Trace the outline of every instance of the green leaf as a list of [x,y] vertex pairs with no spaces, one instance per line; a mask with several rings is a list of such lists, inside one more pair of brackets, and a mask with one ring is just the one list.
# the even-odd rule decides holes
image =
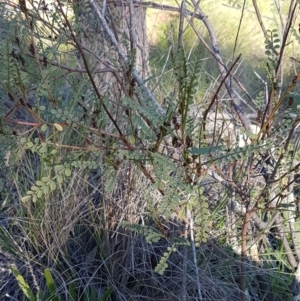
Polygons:
[[47,124],[43,124],[42,128],[41,126],[41,131],[45,132],[46,130],[47,132],[48,125]]
[[27,195],[21,198],[22,203],[23,202],[29,201],[32,197],[31,195]]
[[28,141],[26,145],[27,148],[32,148],[34,144],[30,141]]
[[294,203],[283,203],[278,206],[280,209],[280,207],[283,208],[287,208],[287,209],[289,208],[293,208],[295,206]]
[[43,186],[46,184],[44,182],[40,181],[36,181],[36,185],[39,186]]
[[134,136],[133,135],[129,135],[128,140],[130,143],[131,144],[135,144],[136,141]]
[[58,123],[54,123],[53,126],[59,131],[63,131],[63,127],[59,124]]
[[39,148],[39,153],[43,154],[47,152],[47,146],[45,145]]
[[49,189],[50,191],[49,186],[45,186],[44,185],[43,190],[44,195],[48,195],[49,193]]
[[270,56],[271,55],[271,51],[269,50],[268,50],[264,53],[268,56]]
[[71,170],[68,168],[66,168],[64,172],[67,177],[71,176]]
[[43,195],[43,191],[41,190],[39,190],[36,195],[38,197],[36,198],[41,198]]
[[58,174],[56,177],[57,181],[59,184],[63,183],[63,179],[62,175]]
[[36,299],[34,295],[32,290],[31,289],[28,284],[20,273],[15,267],[11,266],[10,265],[10,269],[15,277],[17,281],[19,286],[29,301],[36,301]]
[[56,165],[54,168],[56,172],[58,172],[64,169],[64,166],[62,165]]
[[216,152],[223,149],[223,147],[221,144],[220,146],[208,147],[198,148],[192,147],[194,148],[189,149],[189,153],[197,155],[204,155],[209,154],[215,152]]
[[50,190],[53,191],[56,189],[56,183],[53,181],[51,181],[50,184]]
[[198,197],[196,196],[192,196],[189,201],[189,202],[192,206],[196,206],[198,203]]
[[185,211],[185,207],[182,207],[179,211],[177,217],[178,215],[178,218],[179,220],[183,220],[185,216],[186,212]]

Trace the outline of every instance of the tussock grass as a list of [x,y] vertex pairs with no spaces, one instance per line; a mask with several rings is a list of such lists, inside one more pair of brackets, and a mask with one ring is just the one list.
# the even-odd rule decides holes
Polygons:
[[[150,66],[152,70],[145,86],[151,90],[164,110],[173,110],[170,119],[162,123],[145,95],[145,87],[139,86],[132,79],[129,45],[135,39],[125,34],[120,38],[122,49],[128,51],[128,61],[122,62],[120,58],[103,52],[104,46],[96,43],[92,46],[99,52],[101,64],[93,69],[95,56],[86,50],[91,33],[77,31],[72,40],[72,48],[56,48],[65,51],[60,62],[66,64],[65,68],[49,67],[54,56],[45,57],[38,67],[28,46],[19,52],[26,57],[26,68],[11,53],[7,54],[7,70],[14,72],[14,87],[6,86],[6,73],[1,70],[1,119],[10,124],[1,127],[0,150],[2,157],[0,176],[2,183],[0,198],[0,293],[8,300],[26,300],[24,291],[11,272],[10,265],[14,265],[35,296],[39,292],[41,300],[122,300],[142,301],[242,300],[248,295],[254,300],[292,300],[291,283],[293,279],[293,271],[278,237],[268,227],[260,231],[251,222],[245,239],[240,233],[246,222],[242,209],[230,217],[230,203],[235,191],[229,184],[233,183],[247,191],[245,182],[260,191],[265,186],[253,185],[244,167],[257,153],[248,157],[220,163],[216,147],[205,146],[201,138],[201,120],[196,122],[196,111],[202,112],[212,100],[222,80],[215,61],[198,41],[190,28],[185,31],[184,38],[186,65],[182,64],[182,70],[175,70],[178,36],[178,20],[175,13],[148,9],[148,33],[151,49]],[[250,7],[245,12],[235,54],[242,52],[245,59],[235,70],[235,74],[255,97],[262,84],[254,79],[253,71],[262,72],[261,62],[266,61],[263,37]],[[203,9],[215,27],[224,63],[231,65],[237,25],[240,19],[240,10],[226,6],[227,2],[203,1]],[[178,212],[191,200],[184,194],[186,186],[191,192],[194,187],[200,200],[202,194],[206,198],[187,211],[195,211],[202,218],[206,214],[210,217],[200,221],[209,238],[203,237],[196,249],[185,216],[180,220]],[[189,78],[185,73],[181,78],[178,74],[185,71],[200,58],[200,64],[194,89],[188,99],[178,94],[178,80],[184,86]],[[269,28],[280,27],[280,20],[274,16],[274,1],[260,1],[264,22]],[[73,52],[77,36],[85,46],[76,46],[78,51],[85,49],[93,76],[104,73],[97,79],[96,90],[92,86],[80,54]],[[204,163],[195,160],[195,168],[191,165],[189,152],[184,147],[192,137],[197,151],[210,150],[203,155]],[[218,96],[218,108],[233,111],[228,102],[227,92],[222,87]],[[39,187],[46,188],[36,202],[22,199],[29,191],[33,192]],[[36,91],[36,87],[45,88],[40,80],[46,69],[49,81],[42,98]],[[229,169],[239,161],[237,177],[228,181]],[[147,243],[147,233],[139,229],[151,230],[160,239]],[[281,147],[285,140],[286,131],[277,136],[270,137]],[[279,209],[261,207],[257,208],[260,219],[265,214]],[[163,273],[157,273],[155,269],[162,259],[168,257]],[[248,246],[259,240],[259,253],[250,254]],[[199,185],[189,185],[191,169],[199,178]],[[210,173],[218,164],[224,175],[223,180]],[[46,185],[47,177],[54,181],[55,189],[48,191]],[[243,240],[248,242],[246,255],[240,256]],[[214,124],[213,129],[220,141],[224,138]],[[44,270],[51,274],[54,280],[50,286]],[[134,110],[123,102],[136,100]],[[26,95],[30,104],[22,104],[20,96]],[[190,109],[190,114],[177,116],[182,109]],[[130,231],[123,221],[136,226],[135,231]],[[196,23],[201,33],[209,40],[201,24]],[[24,17],[20,10],[16,14],[24,25]],[[23,83],[18,77],[18,72],[27,76]],[[184,146],[183,150],[174,143],[174,137]],[[233,200],[243,205],[244,198],[237,197]],[[159,152],[161,156],[157,164],[152,163]],[[286,9],[283,5],[281,15],[284,20]],[[216,159],[213,165],[208,165],[213,155]],[[119,133],[113,121],[121,128],[123,135]],[[179,200],[175,207],[171,207],[173,199]],[[169,167],[175,165],[177,170],[169,172]],[[141,106],[144,96],[148,105]],[[180,137],[185,129],[188,137]],[[47,150],[37,148],[44,143]],[[169,199],[165,197],[169,191],[173,192]],[[247,106],[258,112],[252,103]],[[7,48],[6,44],[0,44],[2,50]],[[173,1],[162,2],[174,6]],[[8,45],[15,36],[12,32]],[[159,208],[166,199],[165,208]],[[290,234],[287,239],[290,244],[292,239]],[[25,73],[28,65],[31,73]],[[95,94],[98,88],[103,94]],[[124,151],[123,157],[116,152]],[[160,141],[163,132],[166,136]],[[24,136],[29,139],[23,143]]]

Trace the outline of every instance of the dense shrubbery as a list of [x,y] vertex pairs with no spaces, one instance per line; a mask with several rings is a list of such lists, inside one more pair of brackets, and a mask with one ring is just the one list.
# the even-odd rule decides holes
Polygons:
[[[122,5],[105,4],[100,8],[94,1],[59,1],[53,6],[44,1],[33,7],[24,6],[24,2],[1,4],[0,83],[1,107],[1,206],[0,257],[3,262],[0,290],[4,300],[275,300],[297,300],[298,292],[300,252],[298,241],[299,213],[297,191],[299,168],[297,86],[299,74],[297,69],[291,80],[283,68],[286,48],[292,38],[300,40],[294,27],[297,2],[291,1],[289,8],[278,9],[279,18],[287,15],[287,20],[275,29],[266,27],[258,7],[251,8],[259,20],[264,38],[260,42],[265,48],[264,64],[266,72],[260,75],[261,86],[252,91],[254,85],[246,82],[253,70],[238,73],[241,59],[235,52],[243,31],[237,33],[233,55],[228,62],[221,56],[213,25],[201,9],[184,1],[179,8],[148,3],[148,8],[175,11],[178,16],[162,32],[168,39],[156,45],[157,49],[149,54],[144,23],[145,6],[132,1]],[[246,8],[234,1],[229,1],[232,9],[237,7],[242,25]],[[191,36],[198,42],[192,44],[188,41]]]

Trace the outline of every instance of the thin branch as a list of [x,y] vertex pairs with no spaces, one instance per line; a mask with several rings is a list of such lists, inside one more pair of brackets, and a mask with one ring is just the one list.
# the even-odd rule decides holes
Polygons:
[[276,222],[276,225],[277,231],[281,241],[282,241],[284,249],[285,249],[285,253],[290,264],[293,269],[294,269],[297,267],[297,263],[294,254],[293,256],[293,252],[291,249],[288,241],[286,237],[285,230],[282,224],[282,219],[279,215],[278,217],[275,222]]
[[[193,21],[187,20],[193,29],[199,39],[209,51],[213,56],[216,59],[220,74],[221,74],[222,78],[225,78],[227,73],[227,69],[224,64],[222,58],[220,54],[219,48],[216,36],[212,26],[209,20],[201,9],[200,7],[196,7],[199,13],[202,17],[202,21],[209,33],[210,39],[212,45],[212,49],[209,47],[200,34],[198,30],[194,24]],[[250,130],[250,122],[246,115],[243,112],[242,108],[238,99],[237,98],[235,90],[232,87],[229,78],[226,78],[224,82],[227,91],[232,101],[233,106],[243,126],[246,130]],[[192,0],[193,4],[196,4],[194,0]]]
[[267,31],[264,25],[261,15],[260,11],[258,7],[257,2],[256,0],[252,0],[255,11],[256,17],[257,15],[258,21],[259,23],[263,33],[266,39],[267,39],[268,36]]
[[[142,7],[147,8],[155,9],[172,12],[177,12],[181,13],[181,6],[180,8],[168,5],[158,4],[154,2],[145,2],[133,1],[134,6]],[[186,9],[185,12],[186,15],[195,17],[197,19],[202,20],[203,16],[199,15],[201,14],[196,14]],[[126,1],[108,1],[108,3],[118,5],[128,5],[128,2]]]
[[294,17],[295,12],[297,5],[294,0],[292,0],[290,6],[288,20],[284,31],[283,38],[281,45],[278,61],[276,68],[276,77],[281,63],[281,59],[282,61],[284,51],[286,47],[286,44],[287,40]]
[[[203,115],[203,121],[202,125],[204,134],[205,132],[205,125],[208,114],[214,103],[222,86],[226,79],[230,74],[230,73],[241,57],[241,53],[234,62],[230,68],[227,73],[222,79],[222,80],[217,89],[217,90],[214,95],[211,102],[210,103],[208,107],[205,111]],[[205,140],[205,135],[204,138]]]
[[235,40],[234,45],[233,54],[233,58],[234,58],[236,50],[238,40],[240,31],[243,18],[245,9],[246,0],[244,0],[243,4],[242,11],[238,27],[238,29]]
[[106,8],[107,4],[106,5],[107,0],[103,0],[102,7],[102,13],[104,16],[106,12]]
[[[52,66],[55,66],[61,69],[63,69],[69,71],[69,73],[87,73],[87,70],[85,69],[79,68],[75,68],[63,65],[57,62],[47,61],[46,63]],[[116,72],[117,70],[110,67],[105,68],[99,69],[93,71],[94,74],[111,72],[112,73]],[[45,63],[45,60],[40,58],[38,58],[39,61],[43,63]],[[25,54],[29,57],[34,58],[36,58],[30,54]]]

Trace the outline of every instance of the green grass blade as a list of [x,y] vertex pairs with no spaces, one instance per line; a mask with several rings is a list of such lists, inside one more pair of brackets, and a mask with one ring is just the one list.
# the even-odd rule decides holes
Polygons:
[[11,266],[10,265],[10,269],[15,277],[17,281],[19,286],[29,301],[36,301],[36,299],[33,292],[29,286],[28,284],[20,273],[15,267]]
[[[51,295],[53,296],[55,295],[57,291],[50,271],[47,267],[44,272],[45,280],[46,280],[46,284],[48,288]],[[59,301],[59,299],[57,296],[52,298],[52,301]]]
[[68,287],[69,294],[70,298],[70,301],[76,301],[76,292],[74,286],[73,282],[72,284],[71,282]]
[[98,301],[97,294],[96,290],[94,286],[91,286],[90,289],[90,300],[93,301]]
[[100,300],[101,301],[107,301],[111,294],[113,290],[112,286],[111,288],[110,286],[103,295]]

